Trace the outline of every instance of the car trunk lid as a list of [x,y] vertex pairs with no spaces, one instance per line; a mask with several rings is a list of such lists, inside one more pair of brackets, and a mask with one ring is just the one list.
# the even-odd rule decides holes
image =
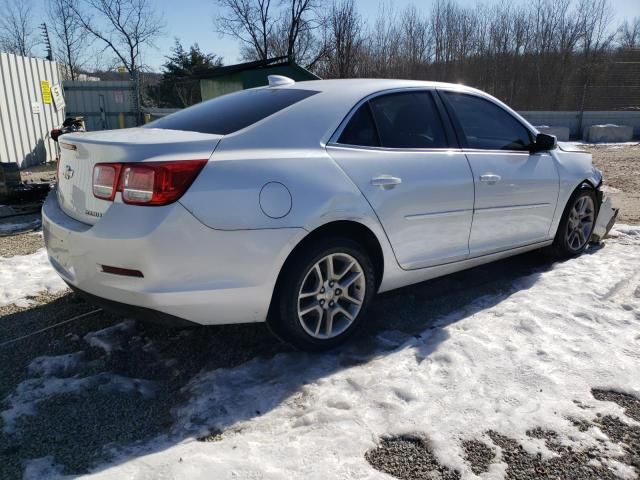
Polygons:
[[222,135],[149,128],[133,128],[131,129],[67,134],[60,137],[61,156],[59,161],[57,194],[60,206],[67,215],[81,222],[93,225],[97,223],[113,202],[94,197],[92,187],[93,168],[98,163],[111,163],[124,162],[133,163],[151,161],[187,160],[208,159],[215,149]]

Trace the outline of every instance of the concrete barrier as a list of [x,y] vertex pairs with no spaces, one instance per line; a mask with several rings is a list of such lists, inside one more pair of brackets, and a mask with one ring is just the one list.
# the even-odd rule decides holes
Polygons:
[[558,141],[569,141],[570,131],[569,127],[559,126],[552,126],[542,125],[534,127],[541,133],[543,133],[556,136]]
[[634,138],[640,138],[640,110],[633,111],[586,111],[582,114],[577,111],[519,111],[519,113],[533,125],[547,125],[568,127],[570,130],[570,138],[581,139],[584,132],[584,128],[594,125],[610,124],[630,126],[634,128]]
[[594,143],[607,142],[628,142],[632,140],[633,136],[633,128],[629,126],[610,124],[606,124],[604,125],[594,125],[587,127],[583,130],[583,140]]

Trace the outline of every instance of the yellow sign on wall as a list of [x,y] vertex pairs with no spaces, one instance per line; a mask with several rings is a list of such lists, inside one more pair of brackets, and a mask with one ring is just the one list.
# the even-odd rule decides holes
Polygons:
[[46,80],[43,80],[40,82],[41,86],[41,90],[43,102],[45,104],[51,104],[52,102],[51,87],[50,82]]

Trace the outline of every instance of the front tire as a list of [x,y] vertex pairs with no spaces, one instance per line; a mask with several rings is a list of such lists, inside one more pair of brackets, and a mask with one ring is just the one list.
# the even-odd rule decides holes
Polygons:
[[365,313],[374,295],[376,287],[375,270],[368,254],[358,243],[348,238],[333,237],[304,247],[287,262],[278,284],[268,321],[269,327],[280,338],[298,349],[308,351],[320,351],[332,348],[344,342],[358,330],[362,324]]
[[559,256],[566,257],[571,257],[579,255],[587,248],[594,228],[597,215],[597,201],[595,192],[592,188],[584,186],[575,191],[568,201],[562,216],[554,242],[555,251]]

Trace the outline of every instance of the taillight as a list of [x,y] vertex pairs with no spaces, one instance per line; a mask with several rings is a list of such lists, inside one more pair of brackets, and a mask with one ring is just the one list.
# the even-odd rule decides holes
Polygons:
[[124,202],[129,203],[137,204],[141,203],[146,204],[152,201],[155,188],[155,170],[152,168],[133,166],[123,168],[121,184],[120,188],[122,192],[122,198]]
[[94,197],[111,201],[115,196],[118,178],[121,166],[118,164],[98,164],[94,166],[93,175],[93,180],[92,185]]
[[[122,192],[122,201],[128,204],[157,206],[164,205],[174,202],[180,198],[193,182],[208,160],[191,160],[160,162],[151,162],[130,164],[122,163],[97,164],[94,168],[94,196],[107,200],[113,200],[116,191]],[[105,194],[111,193],[110,197]]]

